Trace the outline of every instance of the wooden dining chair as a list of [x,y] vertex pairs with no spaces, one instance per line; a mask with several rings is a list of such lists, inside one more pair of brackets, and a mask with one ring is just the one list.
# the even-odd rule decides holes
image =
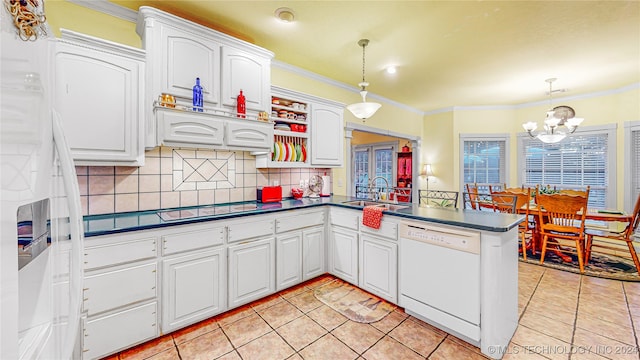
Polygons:
[[588,196],[589,188],[590,188],[588,185],[586,190],[562,189],[556,190],[559,192],[557,193],[573,195],[578,196]]
[[[541,211],[538,210],[540,235],[542,236],[541,256],[540,263],[544,263],[546,253],[549,243],[556,245],[555,251],[577,254],[580,272],[584,274],[584,269],[585,221],[587,210],[588,196],[579,196],[567,194],[555,193],[557,194],[536,194],[537,205]],[[567,249],[568,246],[573,246],[576,250]]]
[[[478,197],[478,193],[477,184],[471,185],[469,183],[465,184],[467,197],[467,199],[463,195],[463,200],[468,200],[469,203],[472,209],[477,210]],[[464,206],[463,208],[467,208],[468,207]],[[467,204],[465,201],[465,206]]]
[[503,193],[512,195],[516,197],[516,204],[515,202],[516,213],[525,215],[525,219],[519,225],[519,235],[523,259],[527,260],[527,255],[526,251],[530,246],[534,255],[536,251],[535,244],[532,240],[533,232],[535,229],[535,222],[529,220],[530,213],[531,193],[531,188],[523,189],[525,188],[511,188],[503,191]]
[[585,266],[590,259],[593,247],[596,247],[611,250],[620,250],[620,247],[617,247],[613,244],[609,244],[601,242],[594,243],[593,240],[594,236],[621,242],[625,242],[627,246],[638,273],[640,274],[640,262],[637,254],[635,250],[632,237],[637,229],[640,222],[640,194],[636,201],[633,213],[631,220],[622,231],[608,231],[586,228]]
[[517,211],[517,202],[518,198],[517,195],[509,192],[500,191],[496,191],[491,194],[491,201],[492,207],[494,212],[498,212],[515,214]]
[[489,184],[489,193],[503,191],[507,188],[506,183],[502,183],[504,184]]

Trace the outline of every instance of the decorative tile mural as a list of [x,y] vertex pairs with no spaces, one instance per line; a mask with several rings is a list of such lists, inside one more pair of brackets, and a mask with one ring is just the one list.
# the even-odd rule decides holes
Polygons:
[[173,191],[214,189],[231,188],[235,187],[236,176],[236,154],[233,152],[221,152],[194,150],[177,150],[173,149]]

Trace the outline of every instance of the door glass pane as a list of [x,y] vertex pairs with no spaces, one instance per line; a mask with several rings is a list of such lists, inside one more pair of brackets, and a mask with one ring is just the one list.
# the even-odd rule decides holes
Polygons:
[[354,153],[354,162],[353,166],[354,170],[355,190],[356,188],[355,195],[357,197],[366,197],[367,194],[361,191],[358,191],[360,187],[365,187],[368,185],[369,177],[369,152],[368,148],[363,150],[356,150]]
[[377,187],[391,187],[393,183],[393,158],[392,149],[375,149],[375,177],[381,177],[387,180],[387,182],[379,178],[374,185]]

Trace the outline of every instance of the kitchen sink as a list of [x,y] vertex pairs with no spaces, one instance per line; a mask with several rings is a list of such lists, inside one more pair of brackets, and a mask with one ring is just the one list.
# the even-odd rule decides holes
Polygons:
[[410,206],[405,205],[401,205],[384,203],[383,204],[379,204],[378,206],[383,207],[387,210],[394,211],[407,208]]
[[360,207],[369,206],[374,206],[383,207],[385,210],[394,211],[410,207],[406,205],[403,205],[393,204],[380,202],[361,200],[355,200],[351,201],[343,202],[343,204],[355,206],[362,206]]

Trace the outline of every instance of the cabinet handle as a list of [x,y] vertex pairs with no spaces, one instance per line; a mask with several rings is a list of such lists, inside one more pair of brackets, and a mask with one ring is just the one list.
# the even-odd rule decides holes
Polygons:
[[83,352],[87,352],[91,350],[89,349],[83,349]]
[[158,271],[154,269],[153,271],[152,269],[152,273],[156,273]]

